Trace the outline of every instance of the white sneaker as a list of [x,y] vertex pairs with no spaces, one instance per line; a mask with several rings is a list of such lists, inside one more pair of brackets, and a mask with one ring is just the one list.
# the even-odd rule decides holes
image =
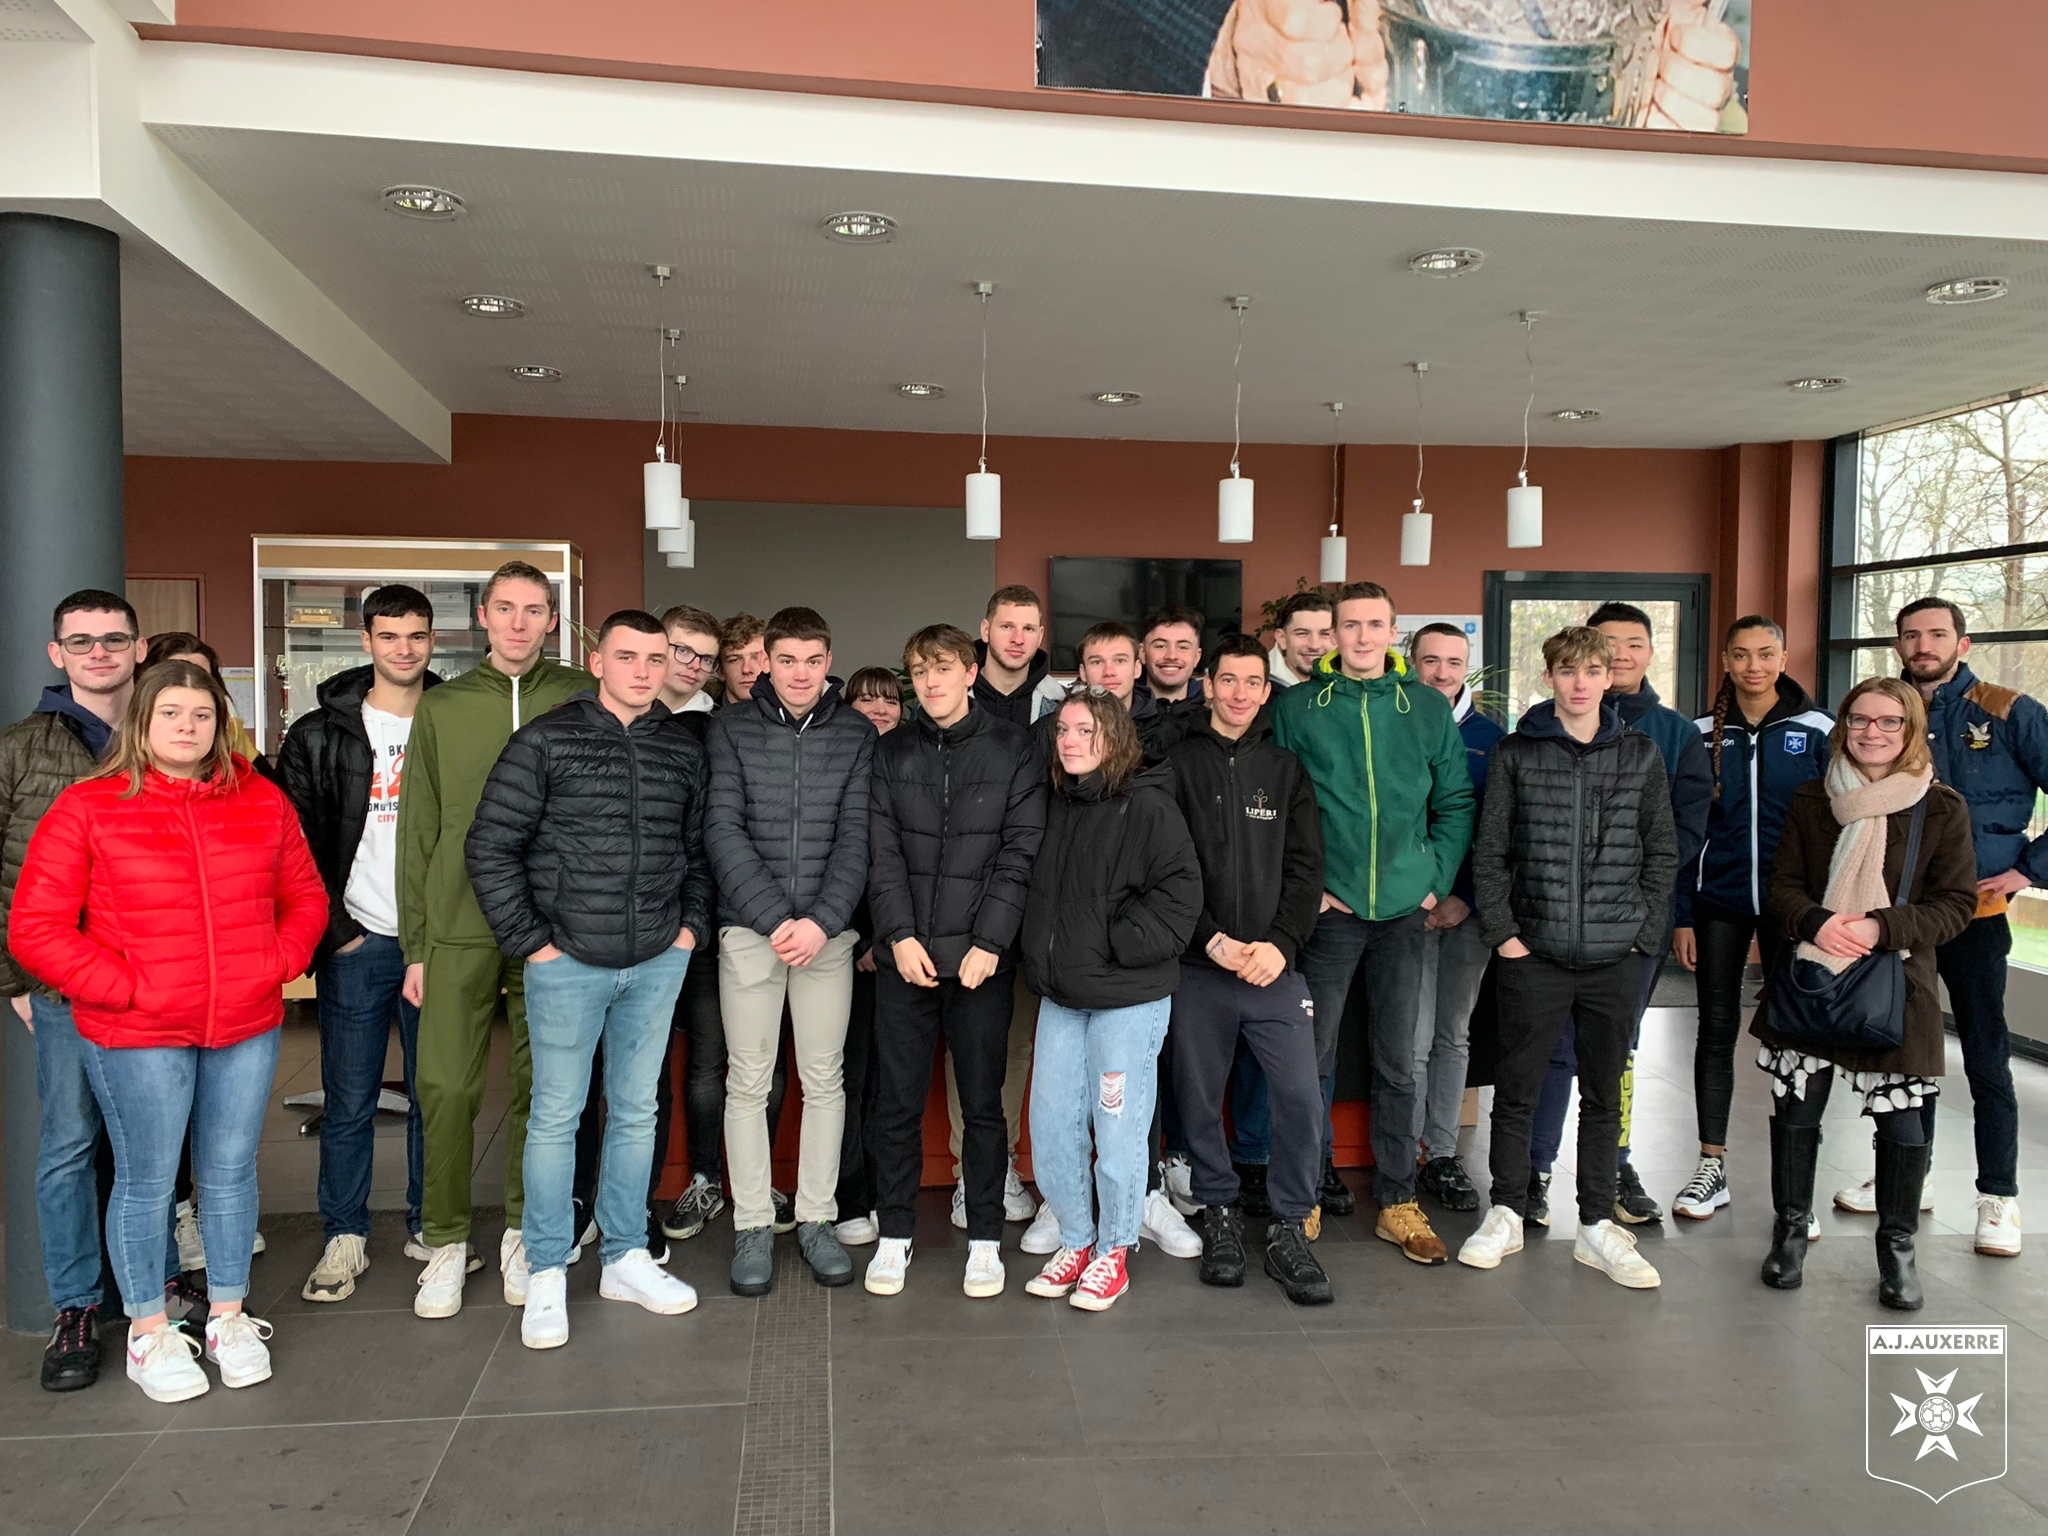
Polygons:
[[567,1342],[569,1330],[566,1303],[566,1270],[552,1267],[529,1275],[521,1327],[521,1341],[525,1347],[536,1350],[560,1347]]
[[1605,1219],[1590,1226],[1579,1224],[1572,1255],[1577,1262],[1599,1269],[1618,1284],[1633,1289],[1655,1288],[1661,1286],[1661,1275],[1638,1252],[1636,1235],[1611,1220]]
[[424,1263],[431,1259],[431,1251],[424,1242],[420,1232],[409,1232],[403,1251],[403,1257],[417,1262]]
[[182,1402],[210,1391],[210,1382],[197,1363],[200,1346],[181,1329],[167,1325],[148,1333],[128,1336],[126,1374],[151,1400],[162,1403]]
[[1062,1247],[1059,1223],[1049,1202],[1042,1202],[1034,1219],[1021,1238],[1020,1247],[1024,1253],[1032,1255],[1050,1255],[1058,1253]]
[[950,1219],[953,1226],[964,1231],[968,1225],[964,1189],[964,1179],[957,1180],[951,1203]]
[[1038,1204],[1021,1183],[1013,1158],[1009,1163],[1006,1175],[1004,1193],[1004,1214],[1006,1222],[1026,1222],[1032,1220],[1036,1213]]
[[1184,1217],[1192,1216],[1202,1209],[1202,1204],[1194,1199],[1191,1186],[1192,1170],[1188,1157],[1176,1154],[1166,1159],[1161,1166],[1163,1184],[1166,1194],[1176,1209]]
[[[1876,1212],[1875,1178],[1873,1174],[1857,1185],[1845,1187],[1835,1192],[1832,1203],[1839,1209],[1853,1214],[1870,1215]],[[1931,1184],[1924,1184],[1920,1211],[1930,1213],[1936,1208]]]
[[218,1366],[224,1386],[233,1389],[246,1387],[271,1379],[272,1363],[265,1341],[274,1330],[269,1322],[249,1316],[245,1311],[211,1316],[206,1324],[204,1355]]
[[2009,1257],[2018,1256],[2022,1250],[2022,1232],[2017,1197],[2005,1197],[1981,1193],[1976,1196],[1977,1219],[1974,1246],[1977,1253],[1993,1256]]
[[501,1236],[499,1255],[503,1299],[508,1306],[523,1306],[527,1300],[530,1281],[530,1269],[523,1241],[523,1229],[507,1227]]
[[467,1243],[452,1243],[431,1248],[429,1261],[418,1280],[414,1308],[417,1317],[433,1319],[451,1317],[459,1313],[462,1305],[462,1294],[467,1265],[468,1247]]
[[1807,1238],[1809,1242],[1818,1242],[1821,1237],[1821,1230],[1817,1214],[1810,1211],[1807,1226]]
[[1168,1255],[1179,1258],[1200,1258],[1203,1242],[1161,1189],[1147,1193],[1143,1208],[1140,1232],[1141,1239],[1151,1241]]
[[596,1223],[594,1219],[588,1221],[582,1232],[577,1238],[566,1261],[571,1266],[579,1261],[583,1251],[586,1247],[598,1241],[599,1231]]
[[177,1202],[176,1209],[175,1238],[179,1254],[179,1267],[182,1272],[204,1270],[206,1266],[204,1246],[193,1202],[189,1199]]
[[833,1232],[843,1247],[863,1246],[876,1242],[879,1236],[878,1213],[871,1211],[864,1215],[858,1215],[837,1223]]
[[1731,1196],[1726,1177],[1724,1159],[1720,1156],[1701,1155],[1695,1173],[1675,1197],[1673,1208],[1677,1216],[1692,1220],[1709,1220],[1716,1211],[1729,1205]]
[[990,1240],[970,1241],[963,1283],[964,1294],[972,1298],[988,1298],[1002,1295],[1005,1283],[1005,1270],[1000,1255],[1000,1243]]
[[912,1256],[911,1239],[879,1238],[878,1247],[865,1272],[864,1284],[867,1291],[879,1295],[897,1295],[903,1290],[908,1266]]
[[679,1315],[695,1308],[698,1298],[693,1288],[656,1264],[648,1250],[643,1247],[630,1250],[618,1259],[602,1266],[599,1290],[601,1298],[632,1303],[658,1315]]
[[1524,1222],[1521,1215],[1502,1203],[1491,1207],[1480,1225],[1458,1250],[1457,1258],[1461,1264],[1480,1269],[1496,1269],[1506,1255],[1522,1251],[1524,1244]]
[[369,1267],[364,1236],[356,1234],[340,1234],[328,1240],[321,1258],[302,1289],[302,1299],[314,1302],[340,1302],[353,1293],[356,1281]]
[[262,1232],[258,1230],[254,1235],[252,1246],[252,1257],[261,1255],[267,1251],[267,1242]]

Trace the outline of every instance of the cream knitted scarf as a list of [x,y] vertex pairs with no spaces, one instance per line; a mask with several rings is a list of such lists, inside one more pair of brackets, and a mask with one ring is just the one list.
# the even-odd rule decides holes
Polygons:
[[[1823,906],[1837,914],[1864,914],[1894,904],[1884,880],[1888,815],[1911,808],[1923,798],[1934,780],[1931,768],[1916,775],[1895,772],[1875,781],[1868,780],[1846,752],[1837,755],[1830,764],[1825,781],[1832,811],[1842,828],[1831,857]],[[1851,958],[1828,955],[1810,942],[1799,943],[1797,956],[1821,965],[1838,975],[1855,962]],[[1902,886],[1911,879],[1911,870],[1902,873]]]

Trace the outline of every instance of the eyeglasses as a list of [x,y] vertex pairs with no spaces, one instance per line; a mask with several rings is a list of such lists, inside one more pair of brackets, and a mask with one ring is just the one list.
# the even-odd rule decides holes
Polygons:
[[74,634],[63,637],[57,642],[65,652],[72,655],[83,656],[90,654],[96,647],[103,648],[110,654],[124,653],[132,648],[135,638],[133,634],[117,632],[99,635]]
[[671,648],[678,663],[684,666],[691,666],[701,669],[709,668],[715,665],[718,659],[715,653],[701,653],[685,645],[673,644]]
[[1874,728],[1884,735],[1896,735],[1902,732],[1907,722],[1906,716],[1900,715],[1875,716],[1852,713],[1846,717],[1847,728],[1853,732]]

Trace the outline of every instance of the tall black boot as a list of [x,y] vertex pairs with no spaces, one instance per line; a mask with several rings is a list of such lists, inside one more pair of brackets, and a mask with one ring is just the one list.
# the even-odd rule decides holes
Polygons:
[[1922,1189],[1932,1151],[1927,1145],[1903,1146],[1880,1136],[1877,1142],[1875,1199],[1879,1223],[1876,1235],[1877,1261],[1880,1275],[1879,1300],[1885,1307],[1912,1312],[1924,1306],[1924,1297],[1916,1266],[1914,1240],[1917,1230]]
[[1761,1278],[1767,1286],[1783,1290],[1797,1289],[1802,1285],[1818,1153],[1821,1137],[1820,1127],[1789,1124],[1775,1115],[1770,1121],[1771,1181],[1775,1218],[1771,1248],[1762,1265]]

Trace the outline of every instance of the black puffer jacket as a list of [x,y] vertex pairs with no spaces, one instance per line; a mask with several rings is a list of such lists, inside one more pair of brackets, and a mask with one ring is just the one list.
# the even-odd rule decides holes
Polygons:
[[[365,827],[374,765],[371,746],[360,712],[374,680],[374,667],[367,664],[335,674],[317,687],[317,707],[292,723],[278,756],[280,780],[296,811],[329,897],[329,922],[314,956],[315,969],[366,931],[346,909],[344,894]],[[425,674],[424,687],[436,687],[441,680],[431,669]]]
[[1237,741],[1217,734],[1206,715],[1192,722],[1187,735],[1169,752],[1175,791],[1197,851],[1203,879],[1203,906],[1185,956],[1190,962],[1212,965],[1205,948],[1218,931],[1240,942],[1268,941],[1281,949],[1290,970],[1316,924],[1323,887],[1323,850],[1318,809],[1311,782],[1295,754],[1270,742],[1268,722],[1261,714]]
[[479,904],[504,954],[525,957],[550,942],[589,966],[624,968],[651,959],[673,944],[685,925],[702,945],[712,917],[712,876],[702,849],[707,777],[703,748],[660,702],[627,727],[587,692],[515,731],[489,774],[465,842],[465,864]]
[[809,916],[831,938],[848,928],[866,887],[871,769],[878,734],[867,719],[844,702],[839,679],[830,679],[818,702],[802,720],[788,715],[765,672],[756,682],[751,699],[722,709],[712,718],[706,740],[712,778],[705,822],[706,848],[718,881],[721,921],[768,936],[787,919]]
[[875,752],[871,797],[869,895],[875,942],[884,949],[907,937],[922,943],[940,977],[954,977],[969,948],[981,947],[999,956],[999,970],[1014,966],[1014,946],[1046,820],[1047,777],[1032,734],[976,705],[955,725],[942,729],[922,713],[881,738]]
[[1633,950],[1656,954],[1663,942],[1677,863],[1675,827],[1662,755],[1651,738],[1624,727],[1613,703],[1606,703],[1593,741],[1582,744],[1564,731],[1549,700],[1523,714],[1518,729],[1494,746],[1472,863],[1481,935],[1490,949],[1518,936],[1532,952],[1568,969],[1588,969],[1620,960]]
[[1093,1010],[1131,1006],[1168,997],[1179,982],[1180,958],[1202,910],[1202,878],[1194,844],[1172,794],[1169,768],[1143,769],[1119,795],[1106,795],[1099,772],[1071,782],[1051,796],[1045,837],[1032,876],[1022,935],[1025,975],[1033,991],[1067,1008]]

